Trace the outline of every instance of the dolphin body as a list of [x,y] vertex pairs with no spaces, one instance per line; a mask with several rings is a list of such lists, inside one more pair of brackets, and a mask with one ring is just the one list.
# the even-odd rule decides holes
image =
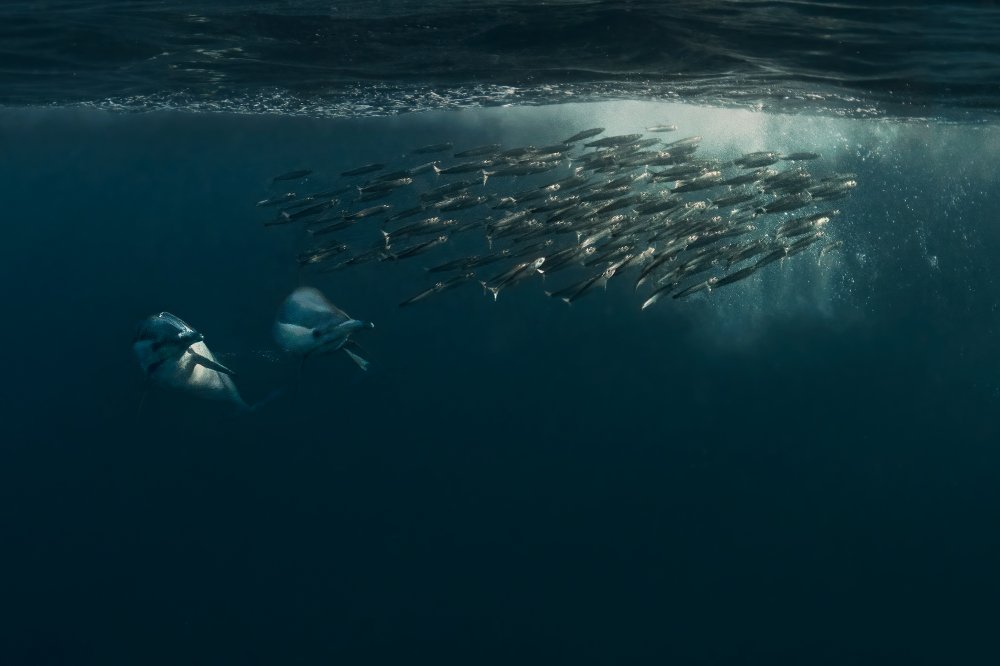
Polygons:
[[143,372],[152,383],[168,388],[181,390],[203,398],[229,402],[244,410],[250,409],[240,395],[232,379],[235,373],[217,361],[204,342],[204,336],[178,317],[168,312],[163,312],[148,317],[140,323],[133,341],[133,348]]
[[350,339],[351,334],[360,329],[375,327],[373,323],[354,319],[328,301],[320,291],[311,287],[299,287],[292,292],[281,305],[274,327],[274,338],[282,349],[303,357],[342,350],[365,371],[369,363],[354,350],[361,351]]

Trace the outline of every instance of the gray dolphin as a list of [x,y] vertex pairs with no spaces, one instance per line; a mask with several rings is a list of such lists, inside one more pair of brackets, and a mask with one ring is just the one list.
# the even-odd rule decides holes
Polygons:
[[305,357],[318,354],[342,350],[365,371],[369,363],[356,352],[361,350],[349,339],[352,333],[363,328],[375,328],[371,322],[355,320],[334,305],[317,289],[310,287],[299,287],[288,296],[280,307],[274,328],[274,336],[279,346],[286,351]]
[[240,395],[232,379],[235,373],[217,361],[204,342],[204,336],[178,317],[168,312],[162,312],[145,318],[139,325],[132,346],[143,372],[152,383],[169,388],[182,390],[203,398],[231,402],[243,409],[250,409]]

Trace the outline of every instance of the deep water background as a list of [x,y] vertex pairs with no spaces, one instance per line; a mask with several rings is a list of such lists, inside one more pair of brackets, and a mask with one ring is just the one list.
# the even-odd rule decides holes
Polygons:
[[[996,664],[1000,585],[1000,385],[997,197],[1000,133],[995,126],[820,119],[637,102],[441,112],[358,120],[154,113],[130,116],[78,110],[7,109],[0,113],[4,229],[0,273],[5,288],[3,442],[0,446],[0,662],[12,664],[427,663]],[[642,311],[628,281],[566,308],[529,283],[504,292],[496,304],[471,287],[401,311],[395,303],[420,289],[419,267],[372,266],[309,280],[349,313],[377,324],[363,339],[374,368],[365,375],[340,354],[308,365],[300,388],[249,417],[180,395],[154,390],[136,417],[143,381],[128,346],[137,321],[165,309],[189,321],[238,373],[242,394],[251,401],[295,379],[296,362],[273,354],[270,325],[280,300],[297,284],[293,259],[301,240],[294,229],[265,229],[253,202],[265,196],[270,176],[301,165],[335,172],[428,142],[540,144],[596,124],[624,130],[676,119],[684,134],[705,134],[705,155],[818,146],[832,167],[858,173],[860,183],[833,231],[846,247],[821,267],[807,254],[729,291]]]

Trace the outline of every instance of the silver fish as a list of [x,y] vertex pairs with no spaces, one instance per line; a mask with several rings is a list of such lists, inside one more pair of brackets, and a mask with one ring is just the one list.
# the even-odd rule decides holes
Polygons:
[[595,147],[599,148],[604,147],[610,147],[619,146],[637,141],[643,136],[640,134],[630,134],[626,135],[620,135],[607,137],[591,142],[584,144],[587,147]]
[[718,280],[715,276],[704,281],[686,288],[672,295],[674,299],[682,299],[700,291],[710,291],[715,285]]
[[539,257],[532,261],[522,262],[517,264],[503,273],[486,282],[481,282],[484,289],[492,294],[495,300],[497,300],[499,292],[505,287],[529,278],[540,272],[540,268],[545,261],[545,257]]
[[759,151],[746,154],[734,160],[732,164],[745,168],[757,168],[769,166],[777,162],[780,158],[780,154],[772,151]]
[[471,157],[496,154],[501,150],[501,144],[487,144],[462,151],[454,154],[454,157],[458,158],[465,157]]
[[392,209],[391,204],[383,204],[374,206],[357,211],[356,212],[342,215],[344,220],[357,220],[368,217],[380,215],[385,213]]
[[385,164],[373,163],[345,171],[341,172],[340,176],[351,176],[362,175],[379,171],[385,168]]
[[750,276],[757,270],[757,266],[751,265],[728,275],[722,277],[717,280],[712,287],[714,289],[737,282]]
[[605,131],[605,128],[600,127],[596,127],[579,132],[564,140],[562,143],[566,144],[570,144],[599,135]]
[[411,150],[409,154],[427,154],[441,152],[453,149],[453,144],[447,141],[446,143],[430,144]]
[[472,271],[464,274],[454,276],[445,280],[439,281],[429,288],[399,303],[399,307],[404,307],[420,301],[431,295],[451,289],[470,281],[474,280],[475,275]]
[[432,168],[436,174],[441,175],[468,173],[476,171],[481,171],[493,165],[492,160],[485,160],[483,161],[462,163],[442,168],[435,165]]
[[295,199],[297,193],[289,192],[282,195],[279,195],[256,202],[256,207],[270,207],[282,204]]
[[300,179],[311,174],[313,170],[303,169],[287,172],[279,175],[272,178],[272,182],[276,182],[294,180]]
[[399,260],[418,255],[444,243],[448,241],[448,236],[443,234],[437,237],[397,251],[390,251],[387,257],[388,259]]
[[813,152],[794,152],[782,156],[781,159],[787,161],[803,161],[820,159],[821,155]]

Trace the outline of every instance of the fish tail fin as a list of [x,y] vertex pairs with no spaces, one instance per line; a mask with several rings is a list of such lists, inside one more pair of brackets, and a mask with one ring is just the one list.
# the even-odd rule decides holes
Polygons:
[[484,187],[487,184],[488,178],[491,174],[484,169],[482,171],[483,183],[482,183]]
[[433,165],[432,163],[432,168],[436,175],[440,175],[440,174],[442,170],[438,165],[439,164],[435,163]]
[[494,301],[497,301],[500,288],[498,287],[491,287],[484,281],[479,281],[483,288],[485,292],[492,294]]

